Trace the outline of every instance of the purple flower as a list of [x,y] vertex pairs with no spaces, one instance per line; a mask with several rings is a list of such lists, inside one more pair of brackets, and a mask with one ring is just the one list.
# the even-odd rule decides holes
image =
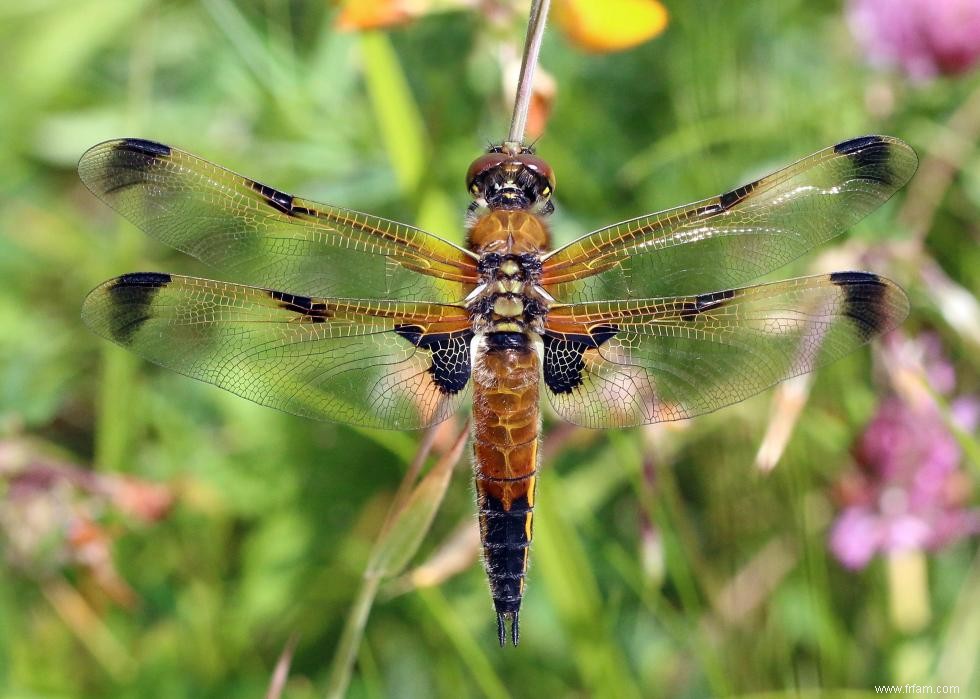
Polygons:
[[885,66],[898,66],[913,79],[924,80],[940,74],[955,74],[965,72],[975,65],[980,57],[980,0],[849,0],[847,12],[848,22],[853,34],[872,63]]
[[[980,511],[964,508],[969,496],[969,479],[959,467],[962,456],[958,442],[945,423],[938,407],[930,401],[911,402],[898,396],[884,399],[854,448],[860,470],[845,476],[838,484],[838,495],[844,506],[830,533],[830,549],[842,564],[851,569],[862,569],[876,554],[916,550],[936,550],[962,537],[980,533]],[[950,394],[955,387],[955,372],[944,355],[937,336],[925,334],[916,340],[894,344],[890,349],[900,361],[914,356],[919,371],[939,393]],[[973,395],[951,401],[952,418],[962,430],[972,431],[980,420],[980,403]]]

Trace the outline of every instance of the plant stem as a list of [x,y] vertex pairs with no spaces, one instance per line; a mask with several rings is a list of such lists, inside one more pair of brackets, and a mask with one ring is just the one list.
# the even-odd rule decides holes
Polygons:
[[362,583],[356,599],[348,615],[332,665],[325,695],[326,699],[340,699],[345,696],[350,680],[351,674],[363,636],[363,632],[381,580],[381,575],[366,575],[362,579]]
[[533,87],[534,70],[537,63],[551,0],[534,0],[531,7],[528,26],[514,106],[514,110],[508,140],[520,143],[523,139]]

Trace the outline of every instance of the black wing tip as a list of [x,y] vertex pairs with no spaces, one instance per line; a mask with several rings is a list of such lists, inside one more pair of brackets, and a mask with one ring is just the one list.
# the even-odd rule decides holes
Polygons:
[[172,153],[172,148],[165,144],[150,140],[132,137],[114,139],[101,142],[87,149],[79,159],[79,163],[84,162],[90,155],[107,151],[112,152],[125,151],[139,153],[154,158],[169,157]]
[[[861,271],[843,271],[829,274],[830,281],[843,289],[844,295],[844,305],[843,314],[853,320],[866,340],[898,325],[908,313],[908,301],[903,291],[896,285],[874,273]],[[893,289],[891,303],[886,304],[885,299],[889,293],[889,289]],[[904,303],[900,306],[894,302],[899,299]]]
[[147,272],[137,272],[122,275],[112,280],[108,284],[108,290],[113,291],[137,287],[141,288],[152,289],[163,288],[172,282],[172,275],[167,273]]
[[830,273],[830,281],[835,284],[842,286],[861,284],[868,284],[874,286],[886,286],[884,280],[878,275],[874,273],[862,271],[843,271]]
[[894,137],[878,135],[868,135],[840,142],[833,147],[835,153],[846,156],[852,162],[858,176],[865,179],[877,180],[885,185],[896,189],[905,184],[915,171],[918,161],[914,152],[906,143]]
[[846,140],[838,143],[833,146],[835,154],[849,155],[863,150],[869,146],[882,143],[888,143],[887,139],[880,135],[867,135]]
[[138,138],[125,138],[100,143],[86,151],[79,160],[77,168],[79,176],[86,187],[100,198],[106,201],[106,195],[117,193],[145,180],[147,171],[151,171],[161,160],[169,158],[173,152],[171,148],[165,144]]
[[171,147],[158,142],[139,138],[124,138],[114,142],[114,150],[126,150],[154,157],[167,157],[171,155],[172,151]]
[[[83,306],[83,317],[91,310],[90,303],[96,304],[92,318],[104,317],[106,321],[97,323],[97,327],[90,325],[95,332],[106,337],[123,346],[130,345],[135,334],[150,317],[148,309],[158,291],[171,283],[172,278],[171,274],[151,272],[141,272],[122,275],[105,283],[90,294]],[[104,312],[99,312],[98,307],[102,304],[107,304]],[[98,292],[104,290],[104,295]]]

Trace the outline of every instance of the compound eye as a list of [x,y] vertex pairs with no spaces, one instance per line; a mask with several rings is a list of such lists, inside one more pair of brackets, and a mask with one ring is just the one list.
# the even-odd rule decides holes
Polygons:
[[550,165],[540,157],[528,154],[529,155],[522,155],[521,159],[524,165],[538,176],[539,181],[544,179],[545,183],[541,188],[540,193],[544,196],[550,196],[554,193],[555,187],[555,178],[554,173]]
[[479,185],[479,181],[482,176],[489,171],[499,166],[510,157],[503,153],[486,153],[473,161],[468,170],[466,176],[467,187],[470,192],[474,194],[478,194],[480,190]]

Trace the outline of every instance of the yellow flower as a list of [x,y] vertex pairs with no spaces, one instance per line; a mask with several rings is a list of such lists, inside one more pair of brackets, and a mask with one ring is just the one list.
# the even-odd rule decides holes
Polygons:
[[593,0],[556,0],[552,16],[571,41],[582,49],[595,52],[611,52],[631,48],[656,36],[664,30],[668,22],[668,15],[664,6],[656,0],[604,0],[600,2]]
[[[612,52],[631,48],[661,34],[668,24],[668,10],[657,0],[555,0],[552,13],[552,17],[571,42],[581,49],[594,52]],[[342,7],[335,20],[335,27],[344,31],[381,29],[403,24],[430,14],[458,10],[471,10],[482,11],[488,19],[508,17],[524,4],[511,0],[483,0],[482,4],[473,0],[341,0]]]
[[339,29],[345,31],[354,31],[386,28],[405,23],[421,12],[425,12],[426,7],[419,7],[420,3],[412,0],[347,0],[343,5],[335,21],[335,26]]

